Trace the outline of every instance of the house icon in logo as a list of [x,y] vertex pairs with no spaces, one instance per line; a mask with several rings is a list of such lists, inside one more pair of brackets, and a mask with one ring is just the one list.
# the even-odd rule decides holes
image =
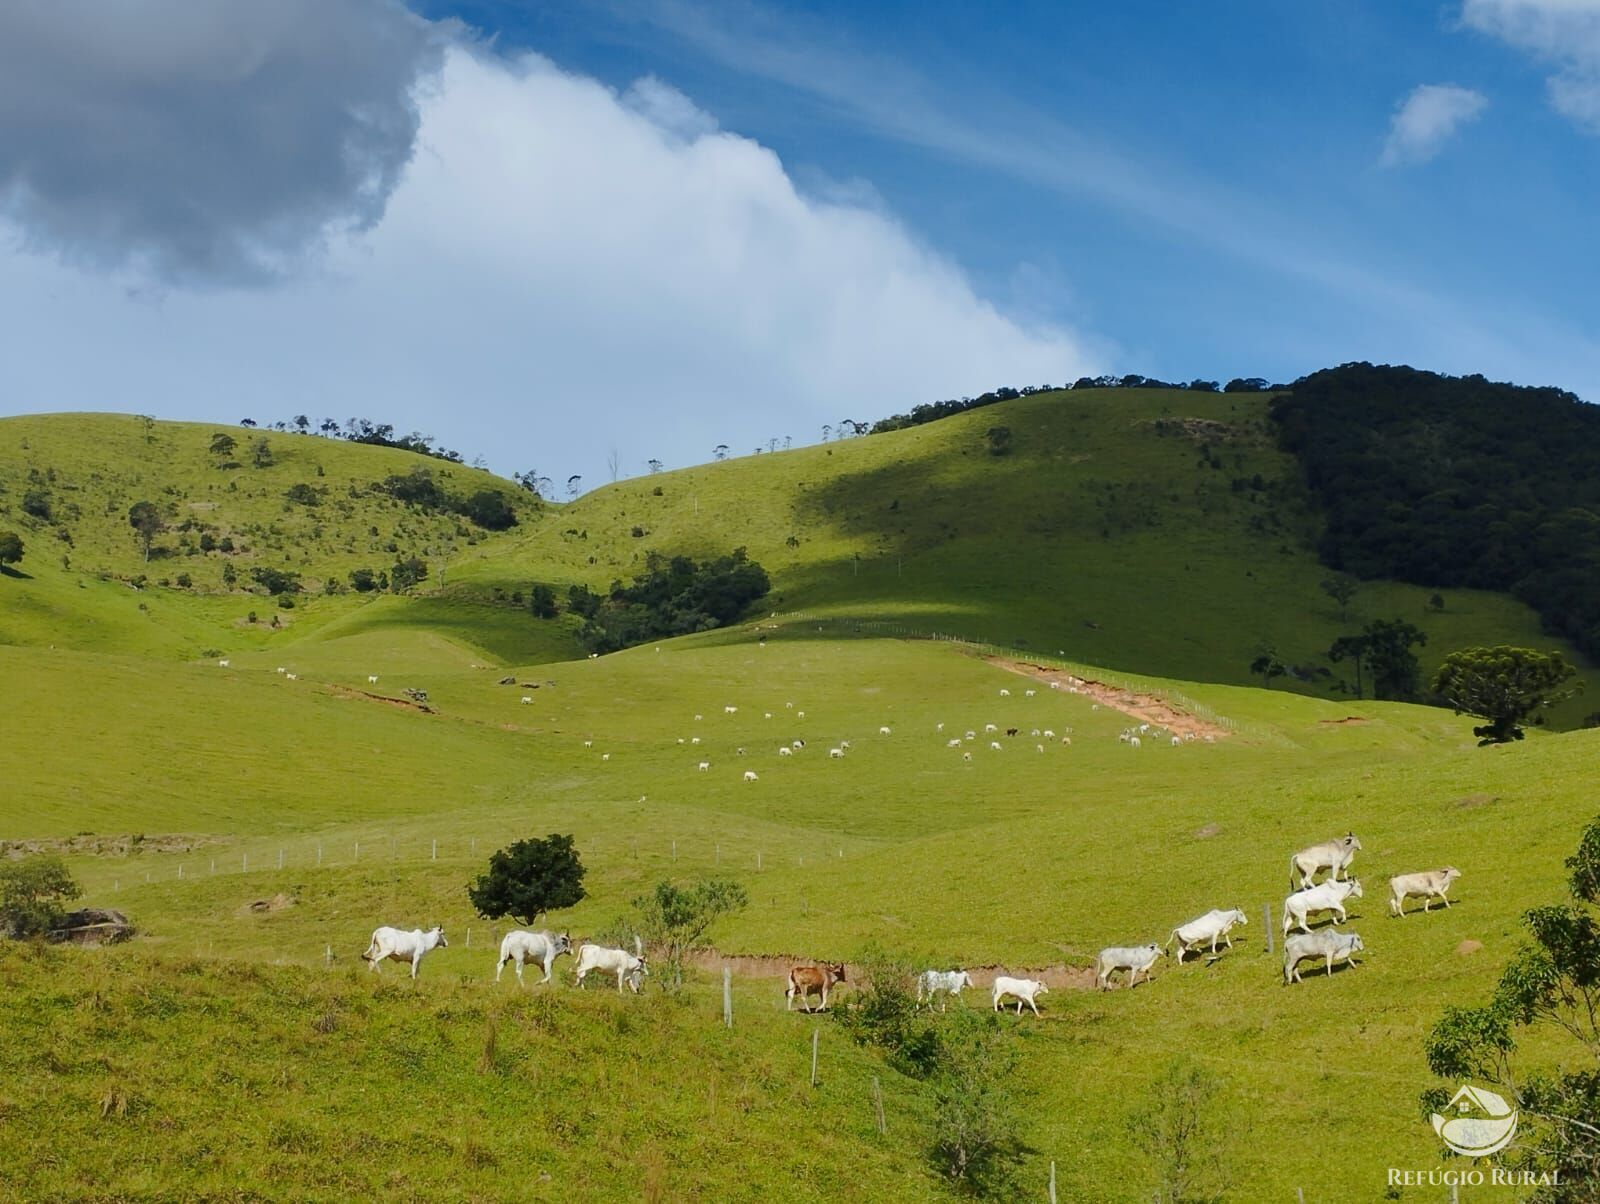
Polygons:
[[1444,1143],[1456,1153],[1471,1157],[1482,1157],[1496,1153],[1508,1145],[1515,1135],[1518,1123],[1518,1113],[1499,1094],[1469,1085],[1463,1085],[1451,1100],[1447,1110],[1454,1114],[1448,1117],[1435,1113],[1431,1116],[1432,1127]]

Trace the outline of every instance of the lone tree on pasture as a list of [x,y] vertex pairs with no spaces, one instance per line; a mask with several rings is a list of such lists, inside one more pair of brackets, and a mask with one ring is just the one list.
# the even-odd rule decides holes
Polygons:
[[129,522],[134,530],[145,561],[148,562],[152,542],[166,527],[160,512],[154,503],[147,501],[139,501],[130,508],[128,515]]
[[545,838],[520,840],[490,856],[488,871],[467,887],[468,898],[480,916],[492,920],[509,916],[526,925],[533,925],[544,912],[572,907],[586,896],[582,883],[585,871],[570,835],[551,834]]
[[231,461],[237,447],[237,440],[230,434],[226,432],[218,432],[213,435],[209,445],[210,454],[217,457],[224,462]]
[[[1552,1201],[1592,1200],[1592,1188],[1600,1178],[1600,1005],[1600,825],[1599,816],[1583,832],[1576,853],[1565,862],[1572,901],[1536,907],[1523,913],[1522,922],[1534,940],[1513,954],[1488,1002],[1476,1007],[1448,1007],[1423,1042],[1429,1068],[1452,1085],[1427,1090],[1421,1100],[1426,1113],[1444,1114],[1456,1084],[1469,1081],[1491,1083],[1506,1091],[1520,1118],[1517,1141],[1499,1156],[1507,1168],[1550,1177],[1560,1187],[1540,1190],[1528,1198]],[[1524,1031],[1533,1037],[1534,1057],[1560,1057],[1559,1064],[1530,1072],[1518,1063],[1517,1037]]]
[[1447,655],[1432,681],[1432,690],[1444,698],[1458,714],[1468,714],[1488,722],[1473,729],[1483,745],[1523,739],[1525,722],[1542,723],[1541,710],[1574,694],[1582,686],[1565,687],[1576,671],[1560,653],[1507,646],[1465,648]]
[[1286,675],[1287,670],[1275,650],[1270,645],[1261,649],[1248,668],[1252,674],[1262,675],[1264,688],[1270,688],[1272,679]]
[[990,455],[1003,456],[1009,454],[1012,448],[1012,431],[1008,426],[998,425],[985,431],[985,437]]
[[1229,1184],[1217,1141],[1227,1122],[1216,1105],[1219,1083],[1211,1073],[1194,1061],[1181,1057],[1172,1061],[1152,1084],[1146,1100],[1129,1118],[1128,1127],[1135,1144],[1145,1156],[1145,1168],[1155,1179],[1160,1199],[1173,1202],[1219,1201]]
[[1344,573],[1338,573],[1320,582],[1320,589],[1338,605],[1340,621],[1346,621],[1348,605],[1359,590],[1359,583],[1356,578]]
[[0,531],[0,568],[19,562],[24,554],[24,544],[19,534],[13,531]]
[[271,466],[274,460],[270,442],[264,434],[252,441],[251,448],[252,465],[258,469]]
[[79,897],[81,892],[60,857],[52,855],[34,855],[21,860],[0,862],[0,933],[15,938],[43,935],[63,926],[65,913],[63,904]]
[[748,896],[742,885],[727,879],[704,879],[690,887],[683,887],[669,881],[659,882],[652,892],[634,900],[638,928],[647,944],[659,953],[663,972],[658,979],[665,990],[674,991],[682,986],[684,961],[694,952],[704,947],[709,927],[721,916],[742,910],[748,904]]

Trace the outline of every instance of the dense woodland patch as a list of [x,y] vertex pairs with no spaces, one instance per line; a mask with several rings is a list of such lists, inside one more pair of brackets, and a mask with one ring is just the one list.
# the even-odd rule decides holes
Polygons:
[[1452,377],[1406,368],[1355,363],[1309,375],[1271,405],[1282,447],[1297,457],[1327,521],[1317,549],[1325,564],[1367,578],[1390,578],[1431,587],[1461,587],[1508,591],[1538,611],[1548,631],[1569,639],[1592,657],[1600,653],[1600,425],[1600,410],[1563,390],[1494,383],[1481,376]]

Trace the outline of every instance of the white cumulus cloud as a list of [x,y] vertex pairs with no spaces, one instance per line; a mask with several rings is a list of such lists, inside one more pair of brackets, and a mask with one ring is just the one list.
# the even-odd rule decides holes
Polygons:
[[1396,109],[1380,160],[1383,165],[1390,166],[1424,162],[1434,158],[1460,127],[1481,115],[1489,103],[1481,93],[1460,86],[1428,84],[1416,87]]
[[1462,24],[1498,39],[1556,68],[1546,82],[1551,102],[1557,110],[1590,132],[1600,133],[1600,0],[1463,0]]
[[1057,325],[1023,323],[986,300],[957,265],[923,244],[881,208],[805,194],[770,148],[725,130],[671,86],[647,78],[621,93],[533,54],[507,59],[457,40],[418,99],[419,128],[413,152],[372,227],[333,239],[322,263],[273,288],[187,290],[170,282],[150,300],[93,271],[0,239],[0,319],[11,337],[0,385],[10,409],[118,409],[207,418],[364,415],[435,435],[469,455],[484,451],[499,470],[534,467],[552,478],[579,471],[594,486],[613,445],[630,473],[654,456],[673,466],[705,460],[718,442],[744,453],[773,436],[812,442],[822,426],[1003,384],[1060,383],[1105,366],[1084,338]]

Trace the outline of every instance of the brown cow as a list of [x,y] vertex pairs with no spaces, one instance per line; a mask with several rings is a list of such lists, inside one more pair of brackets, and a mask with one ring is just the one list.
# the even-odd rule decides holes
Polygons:
[[813,1010],[809,1005],[809,996],[820,992],[822,1009],[826,1010],[829,989],[832,985],[846,981],[845,964],[834,964],[798,966],[792,968],[788,978],[789,985],[786,994],[786,1011],[791,1010],[792,1002],[797,993],[801,996],[803,1008],[809,1013]]

